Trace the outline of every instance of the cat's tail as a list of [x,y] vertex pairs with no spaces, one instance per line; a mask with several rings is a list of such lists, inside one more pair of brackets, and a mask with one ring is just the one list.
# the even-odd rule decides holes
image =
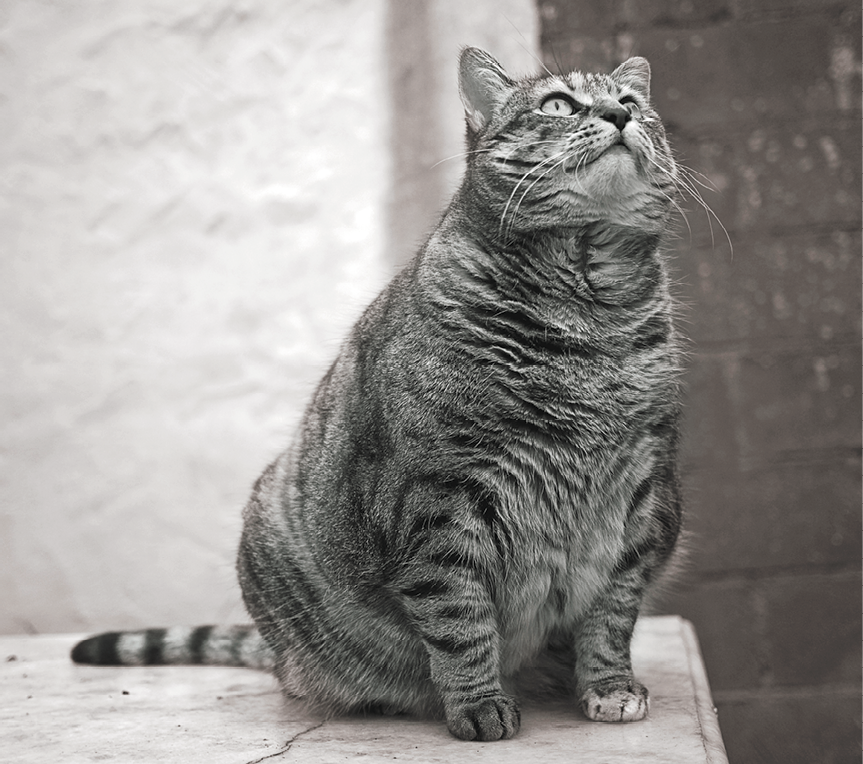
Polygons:
[[77,663],[103,665],[206,665],[237,666],[272,671],[275,659],[273,652],[253,625],[233,625],[229,626],[213,626],[157,628],[135,631],[107,632],[90,637],[76,644],[71,653],[71,659]]

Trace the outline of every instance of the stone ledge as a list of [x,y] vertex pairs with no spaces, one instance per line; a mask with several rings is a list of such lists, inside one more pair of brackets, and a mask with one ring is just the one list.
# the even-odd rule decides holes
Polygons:
[[18,763],[121,761],[206,762],[210,764],[252,764],[266,759],[315,763],[361,760],[366,764],[382,762],[544,762],[571,762],[574,754],[584,762],[662,764],[728,764],[694,630],[689,622],[675,616],[642,618],[633,643],[633,661],[638,677],[652,690],[651,713],[646,721],[622,725],[590,723],[565,702],[523,705],[521,733],[513,740],[493,743],[466,743],[450,737],[442,723],[405,717],[345,717],[325,720],[283,700],[272,676],[244,669],[204,667],[111,668],[72,665],[67,654],[79,635],[0,636],[0,726],[3,730],[3,756]]

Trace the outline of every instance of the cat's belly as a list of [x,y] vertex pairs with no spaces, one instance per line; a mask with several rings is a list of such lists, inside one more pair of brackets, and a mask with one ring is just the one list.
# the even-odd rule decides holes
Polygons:
[[499,602],[499,613],[502,641],[502,668],[505,675],[513,674],[522,665],[536,656],[545,646],[552,632],[559,631],[569,632],[595,599],[605,588],[622,544],[621,540],[610,537],[596,538],[594,533],[590,537],[581,539],[569,549],[535,547],[507,570],[505,590]]
[[633,529],[627,527],[628,506],[636,487],[651,473],[650,440],[642,438],[604,449],[602,459],[564,449],[514,449],[505,465],[513,480],[497,493],[502,497],[501,521],[509,526],[510,546],[503,583],[496,593],[504,672],[511,673],[542,650],[553,631],[570,632],[596,599],[606,591]]

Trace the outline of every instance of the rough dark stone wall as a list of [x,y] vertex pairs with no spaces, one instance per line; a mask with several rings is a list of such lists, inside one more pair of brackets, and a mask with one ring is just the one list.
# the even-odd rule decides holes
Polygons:
[[860,9],[858,4],[825,0],[639,0],[539,0],[543,54],[547,67],[608,70],[632,53],[647,56],[653,69],[653,95],[679,156],[716,216],[704,212],[690,199],[674,245],[682,296],[689,306],[686,330],[692,341],[684,459],[691,537],[689,567],[660,607],[692,619],[698,630],[731,762],[835,763],[860,761],[860,539],[860,260],[861,236]]

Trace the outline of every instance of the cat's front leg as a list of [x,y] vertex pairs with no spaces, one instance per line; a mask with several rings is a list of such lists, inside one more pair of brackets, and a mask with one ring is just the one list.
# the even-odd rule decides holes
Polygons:
[[466,571],[449,570],[446,579],[436,579],[429,585],[419,584],[410,596],[410,606],[429,656],[431,679],[442,696],[448,730],[459,739],[485,741],[512,738],[520,727],[520,713],[515,699],[503,692],[500,684],[498,634],[490,603],[479,585]]
[[415,525],[424,538],[414,538],[416,555],[407,566],[399,588],[403,603],[428,653],[431,678],[442,699],[449,731],[459,739],[488,741],[512,738],[520,728],[520,713],[516,701],[501,689],[499,664],[499,636],[495,608],[489,590],[494,554],[482,552],[494,547],[480,538],[486,531],[478,520],[476,526],[465,512],[456,517],[439,507],[438,512],[426,523],[421,521]]
[[630,644],[643,590],[640,572],[629,570],[617,575],[580,621],[575,633],[576,684],[579,707],[590,720],[608,722],[626,722],[642,720],[647,714],[649,707],[648,689],[634,678],[631,665]]

